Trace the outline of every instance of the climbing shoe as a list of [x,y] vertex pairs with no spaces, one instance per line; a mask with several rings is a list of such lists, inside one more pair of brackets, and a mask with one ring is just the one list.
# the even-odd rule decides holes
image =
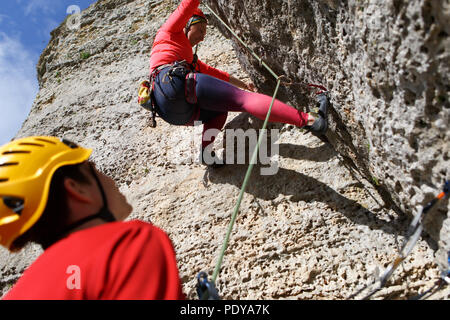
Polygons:
[[327,97],[326,93],[320,93],[317,97],[317,105],[319,110],[318,112],[318,116],[315,120],[313,124],[310,126],[304,126],[308,133],[309,132],[316,136],[320,136],[325,134],[327,130],[328,126],[328,119],[327,115],[329,103],[328,97]]
[[210,154],[205,153],[205,149],[201,149],[200,151],[199,158],[199,163],[208,167],[209,168],[215,169],[220,168],[226,165],[224,160],[217,157],[214,151],[211,151]]

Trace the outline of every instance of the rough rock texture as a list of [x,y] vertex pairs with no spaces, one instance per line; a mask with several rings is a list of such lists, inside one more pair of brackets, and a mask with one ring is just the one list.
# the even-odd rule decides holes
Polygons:
[[[445,0],[396,0],[346,1],[324,0],[315,1],[295,0],[225,0],[207,0],[208,4],[271,66],[278,75],[283,75],[296,84],[283,92],[285,98],[307,110],[304,94],[304,83],[321,83],[329,89],[333,106],[331,129],[327,135],[334,149],[355,165],[363,176],[374,184],[386,200],[403,212],[414,215],[421,209],[420,205],[436,196],[442,189],[444,181],[450,179],[450,132],[449,128],[450,108],[449,96],[450,52],[450,2]],[[450,248],[450,234],[443,224],[450,207],[448,201],[426,221],[426,230],[441,246],[441,261],[446,263],[446,253]],[[274,81],[245,50],[235,41],[240,60],[254,82],[267,93],[273,92]]]
[[[226,299],[345,299],[368,283],[396,257],[410,222],[410,215],[397,210],[368,174],[373,174],[387,191],[392,187],[387,175],[395,176],[401,188],[392,193],[394,202],[405,210],[436,193],[445,174],[439,176],[438,168],[448,167],[448,132],[438,126],[438,118],[447,125],[448,111],[430,97],[429,88],[447,97],[443,68],[448,66],[436,57],[435,76],[413,64],[420,51],[411,50],[394,70],[380,64],[386,58],[369,39],[382,36],[364,24],[370,11],[380,15],[388,4],[372,2],[362,11],[356,2],[340,7],[331,2],[259,1],[227,1],[219,11],[226,14],[227,19],[278,72],[288,75],[293,81],[321,82],[329,87],[334,105],[328,144],[291,126],[270,125],[271,129],[280,129],[278,162],[279,170],[275,176],[260,175],[261,164],[255,166],[250,184],[245,195],[217,283],[221,295]],[[135,209],[131,217],[151,222],[167,231],[174,244],[185,291],[189,298],[195,298],[194,278],[202,269],[212,275],[246,170],[247,165],[231,165],[217,171],[207,170],[195,162],[202,128],[170,126],[159,119],[157,129],[149,128],[147,113],[136,104],[136,93],[139,83],[148,73],[150,46],[157,30],[179,1],[127,0],[101,0],[86,10],[79,16],[80,28],[68,29],[69,20],[52,32],[52,38],[38,65],[40,90],[30,113],[17,137],[39,134],[62,136],[94,149],[93,159],[101,170],[114,178]],[[375,298],[404,299],[429,289],[440,274],[437,243],[424,234],[410,255]],[[267,74],[238,47],[239,64],[232,42],[210,25],[206,39],[199,49],[200,59],[248,81],[250,77],[264,93],[273,92],[273,84]],[[0,251],[0,289],[4,293],[41,252],[39,248],[32,246],[17,255]],[[384,13],[390,30],[398,36],[384,39],[386,51],[419,41],[406,23],[401,34],[399,15],[409,16],[415,7],[396,1],[395,11]],[[422,115],[429,131],[415,125],[420,115],[410,112],[395,112],[399,100],[403,101],[407,79],[414,75],[423,94],[409,100],[408,108],[419,114],[425,106],[437,113]],[[313,95],[307,93],[300,84],[282,91],[280,98],[296,105],[311,105]],[[244,114],[230,114],[226,128],[260,129],[263,122]],[[417,141],[418,152],[408,158],[409,145],[405,140]],[[449,299],[449,289],[432,296],[437,299]],[[447,39],[440,28],[434,40]],[[410,190],[416,190],[416,197],[405,198]],[[428,176],[419,167],[419,163],[429,169]],[[404,129],[402,134],[390,132],[393,128]],[[418,188],[424,181],[430,186],[424,190]],[[411,175],[411,166],[416,163],[416,175]],[[375,90],[369,86],[369,70]],[[400,75],[399,70],[409,70],[409,75]],[[436,157],[434,166],[429,165],[430,157]],[[430,44],[429,51],[438,50],[437,46]],[[391,148],[384,151],[381,141]],[[434,156],[434,147],[442,153]],[[371,64],[378,60],[378,68]]]

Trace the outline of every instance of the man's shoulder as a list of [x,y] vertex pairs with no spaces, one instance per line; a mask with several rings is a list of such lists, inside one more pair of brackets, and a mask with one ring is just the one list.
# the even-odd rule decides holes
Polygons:
[[133,237],[148,237],[165,235],[164,231],[151,223],[138,220],[131,220],[129,221],[112,223],[111,226],[112,232],[117,233],[124,233],[128,234]]
[[[105,246],[113,246],[127,238],[147,238],[160,230],[155,226],[147,222],[136,220],[113,222],[81,230],[70,235],[66,238],[61,240],[51,247],[47,251],[51,252],[61,250],[66,250],[67,247],[73,247],[75,242],[77,248],[80,248],[93,250],[101,248]],[[95,238],[95,242],[91,240]]]
[[129,228],[136,229],[134,228],[143,229],[150,228],[150,229],[155,227],[153,224],[139,220],[131,220],[127,221],[119,222],[116,224],[120,225],[125,228]]
[[[138,220],[129,220],[131,221],[115,222],[104,225],[100,232],[111,233],[133,233],[131,234],[137,233],[144,234],[159,231],[159,228],[150,223]],[[94,231],[96,230],[91,230]]]

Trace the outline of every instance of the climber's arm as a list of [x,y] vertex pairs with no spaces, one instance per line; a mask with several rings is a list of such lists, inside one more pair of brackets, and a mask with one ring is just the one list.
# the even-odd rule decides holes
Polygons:
[[198,60],[197,63],[197,70],[201,72],[212,76],[225,81],[229,82],[235,86],[242,89],[254,92],[256,92],[256,90],[255,86],[251,83],[247,84],[235,77],[224,71],[217,69],[206,64],[200,60]]
[[187,23],[189,19],[193,14],[195,9],[199,6],[200,2],[199,0],[183,0],[165,23],[161,28],[162,30],[173,33],[182,32]]

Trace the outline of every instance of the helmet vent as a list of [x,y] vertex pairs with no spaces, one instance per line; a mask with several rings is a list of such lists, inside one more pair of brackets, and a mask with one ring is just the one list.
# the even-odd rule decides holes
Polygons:
[[43,144],[33,143],[27,143],[23,142],[25,143],[19,143],[19,145],[24,146],[31,146],[44,147],[44,145]]
[[67,139],[62,139],[62,142],[70,148],[73,149],[75,149],[79,147],[77,144]]
[[40,138],[36,138],[35,140],[42,142],[50,143],[51,144],[55,145],[56,143],[52,141],[46,139]]
[[7,178],[0,178],[0,183],[9,181],[9,179]]
[[4,204],[9,208],[13,210],[15,213],[20,215],[24,207],[24,200],[20,198],[4,196],[3,199]]
[[0,164],[0,167],[5,167],[17,165],[20,163],[16,162],[5,162],[7,163]]
[[28,154],[32,152],[28,151],[5,151],[7,152],[3,152],[2,155],[20,154]]

